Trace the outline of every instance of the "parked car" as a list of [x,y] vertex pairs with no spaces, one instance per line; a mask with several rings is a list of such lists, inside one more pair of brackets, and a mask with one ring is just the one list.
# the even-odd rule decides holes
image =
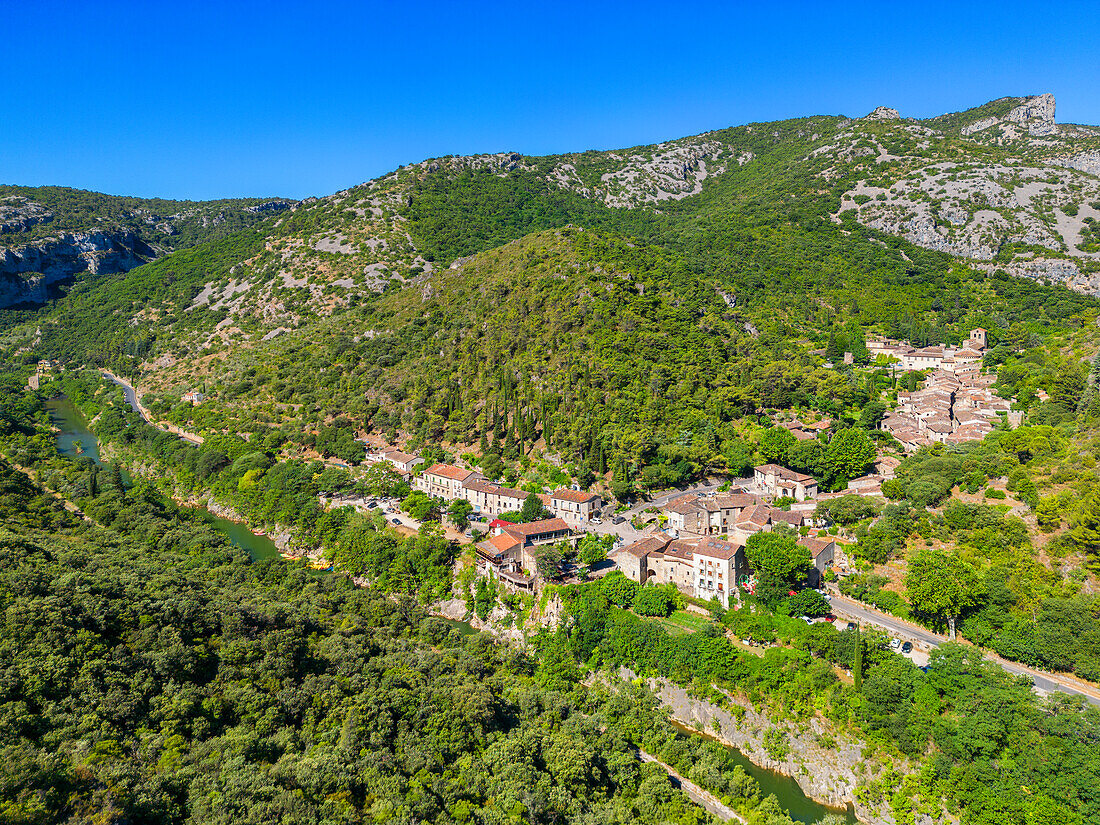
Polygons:
[[393,518],[392,517],[391,522],[396,525],[400,525],[402,523],[400,519],[398,518]]
[[612,520],[612,524],[617,525],[624,523],[626,521],[625,517],[620,515],[613,518]]
[[846,629],[850,631],[855,630],[857,626],[855,622],[849,621],[847,624]]
[[366,505],[367,510],[368,509],[375,509],[378,505],[373,501],[369,501]]
[[901,648],[901,652],[907,654],[912,652],[913,646],[911,642],[906,641],[902,644]]
[[895,650],[899,649],[901,643],[899,639],[893,638],[890,642],[890,647]]
[[598,517],[594,517],[591,522],[596,525],[601,525],[604,523],[603,522],[602,518]]

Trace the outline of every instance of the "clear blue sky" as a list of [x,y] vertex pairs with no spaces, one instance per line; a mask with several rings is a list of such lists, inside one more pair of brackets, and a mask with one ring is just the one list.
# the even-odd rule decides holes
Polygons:
[[818,113],[864,114],[878,105],[894,106],[905,116],[923,117],[974,106],[996,97],[1051,91],[1057,96],[1059,121],[1100,124],[1100,3],[843,3],[556,2],[550,3],[345,2],[96,2],[92,0],[0,0],[5,76],[0,88],[0,183],[67,185],[112,193],[182,198],[325,195],[426,157],[508,150],[534,154],[643,144],[737,124]]

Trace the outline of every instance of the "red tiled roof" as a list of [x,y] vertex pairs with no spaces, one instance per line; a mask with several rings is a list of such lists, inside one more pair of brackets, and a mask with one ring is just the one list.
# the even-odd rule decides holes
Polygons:
[[474,473],[468,470],[464,470],[453,465],[445,464],[436,464],[426,470],[424,474],[432,474],[460,481],[464,481]]
[[618,551],[620,553],[628,553],[639,558],[644,558],[650,553],[660,552],[666,548],[672,539],[666,535],[658,533],[638,540]]
[[600,497],[596,494],[584,491],[578,491],[564,488],[560,488],[550,493],[550,498],[578,503],[584,503]]
[[552,518],[533,522],[518,524],[507,524],[502,528],[506,533],[518,537],[528,537],[533,535],[563,531],[568,532],[570,528],[562,518]]
[[717,539],[708,538],[697,543],[694,552],[700,555],[728,560],[734,557],[740,548],[740,545]]

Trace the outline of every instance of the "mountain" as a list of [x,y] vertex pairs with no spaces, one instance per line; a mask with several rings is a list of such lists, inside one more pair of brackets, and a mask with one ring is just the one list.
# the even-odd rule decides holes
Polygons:
[[[655,473],[652,482],[679,478],[688,453],[718,452],[738,462],[737,418],[746,413],[799,406],[858,408],[872,391],[825,367],[812,351],[837,338],[873,331],[923,344],[956,343],[977,325],[990,331],[991,341],[1015,347],[1080,320],[1097,302],[1081,292],[1095,264],[1083,241],[1072,249],[1050,230],[1074,220],[1091,232],[1098,180],[1084,162],[1100,131],[1054,124],[1052,97],[1006,99],[927,121],[907,120],[883,107],[862,118],[823,116],[741,126],[650,146],[542,157],[508,153],[427,160],[327,197],[301,201],[247,228],[164,256],[130,271],[90,275],[8,340],[12,352],[32,350],[74,363],[98,363],[136,377],[160,413],[187,425],[243,432],[278,427],[286,438],[308,441],[334,424],[467,445],[489,435],[550,448],[596,472]],[[211,400],[201,407],[176,406],[181,393],[202,384]]]
[[200,202],[122,197],[61,187],[28,187],[0,185],[0,308],[23,304],[40,304],[56,293],[55,284],[83,273],[126,272],[161,255],[233,233],[291,205],[285,200],[237,199]]

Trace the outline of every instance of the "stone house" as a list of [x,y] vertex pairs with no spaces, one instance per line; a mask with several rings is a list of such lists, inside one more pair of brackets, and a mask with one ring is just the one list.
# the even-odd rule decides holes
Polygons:
[[613,557],[620,569],[632,580],[642,582],[651,581],[657,584],[671,584],[687,595],[708,600],[716,597],[723,606],[728,607],[740,579],[747,574],[747,563],[742,545],[709,537],[672,540],[663,533],[642,539],[615,553]]
[[798,501],[814,498],[818,495],[818,484],[815,478],[811,475],[796,472],[776,464],[767,464],[754,467],[754,479],[756,487],[765,495],[775,498],[788,497]]
[[425,463],[424,459],[395,449],[376,452],[367,452],[364,459],[368,463],[389,462],[396,470],[407,478],[411,475],[416,467]]
[[522,509],[525,500],[529,494],[521,490],[503,487],[493,484],[482,479],[470,479],[463,484],[463,497],[467,499],[473,507],[475,512],[482,515],[495,516],[507,512],[516,512]]
[[602,505],[602,501],[599,495],[589,492],[560,488],[551,493],[548,507],[552,513],[574,526],[582,526],[588,524],[598,513]]
[[414,487],[434,497],[439,497],[449,502],[465,496],[464,487],[467,482],[484,480],[484,476],[476,472],[462,469],[453,465],[445,464],[435,464],[427,469],[414,480]]
[[798,539],[798,544],[809,549],[813,563],[813,567],[810,571],[807,578],[807,585],[816,588],[822,585],[825,571],[835,563],[836,545],[835,539],[829,538],[819,538],[807,536]]

